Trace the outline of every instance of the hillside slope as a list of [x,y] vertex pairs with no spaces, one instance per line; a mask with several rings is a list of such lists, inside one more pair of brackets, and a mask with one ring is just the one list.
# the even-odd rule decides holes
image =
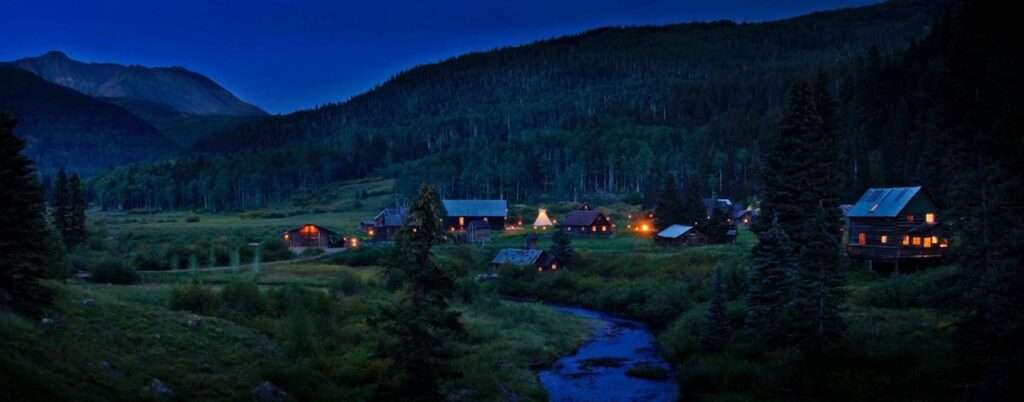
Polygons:
[[61,86],[50,83],[31,73],[18,69],[0,66],[0,111],[13,113],[19,122],[15,132],[27,141],[26,153],[36,164],[38,169],[45,172],[62,167],[77,172],[86,174],[121,164],[154,159],[176,151],[177,147],[152,126],[118,106],[98,100]]
[[59,51],[51,51],[41,56],[15,60],[10,64],[34,73],[51,82],[71,88],[93,97],[134,99],[167,105],[178,111],[191,114],[200,115],[260,116],[267,115],[264,111],[241,100],[209,78],[181,67],[153,68],[133,65],[127,66],[110,63],[86,63],[74,60]]

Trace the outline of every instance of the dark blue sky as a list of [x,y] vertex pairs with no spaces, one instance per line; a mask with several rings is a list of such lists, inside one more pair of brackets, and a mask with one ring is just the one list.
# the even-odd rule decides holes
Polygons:
[[504,1],[402,0],[332,1],[264,0],[242,1],[208,0],[131,1],[45,0],[5,0],[0,21],[0,61],[41,54],[48,50],[62,50],[74,59],[155,66],[180,65],[211,77],[242,98],[272,112],[286,112],[348,98],[383,81],[403,69],[468,52],[524,43],[608,25],[642,25],[711,20],[759,21],[777,19],[818,10],[874,3],[878,0],[512,0]]

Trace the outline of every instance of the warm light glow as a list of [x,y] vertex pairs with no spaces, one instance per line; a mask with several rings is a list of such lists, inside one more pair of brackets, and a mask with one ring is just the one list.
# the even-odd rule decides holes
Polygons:
[[930,224],[934,224],[935,222],[935,213],[926,213],[925,218],[926,223]]
[[858,236],[858,244],[863,245],[867,244],[866,243],[866,234],[864,233],[859,233]]
[[596,232],[596,225],[592,225],[591,230],[592,232]]
[[880,243],[885,244],[888,242],[888,236],[886,235],[882,235],[880,238]]
[[557,270],[557,264],[552,264],[551,266],[551,270]]
[[607,231],[607,227],[606,226],[602,226],[601,229],[602,232],[606,232]]
[[459,226],[464,226],[464,217],[460,217],[459,216],[458,221]]
[[290,239],[290,237],[288,233],[285,233],[283,237],[285,241]]
[[368,232],[369,236],[374,236],[375,232],[373,229],[370,229]]
[[358,247],[358,239],[353,237],[351,240],[351,246],[354,248]]
[[915,246],[920,246],[922,241],[921,237],[917,236],[914,236],[912,239],[912,244]]
[[908,235],[903,236],[902,245],[907,246],[910,244],[910,236]]
[[925,237],[924,240],[924,248],[931,248],[933,243],[932,241],[932,237]]
[[641,232],[647,232],[651,229],[650,228],[648,224],[642,224],[641,227]]

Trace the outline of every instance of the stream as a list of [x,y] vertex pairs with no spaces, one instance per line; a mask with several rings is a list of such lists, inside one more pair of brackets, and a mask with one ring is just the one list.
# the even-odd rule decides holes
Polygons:
[[[581,308],[550,306],[558,311],[599,322],[591,339],[573,354],[559,359],[549,369],[539,373],[539,377],[552,402],[621,402],[676,401],[678,388],[670,365],[657,354],[652,333],[644,324]],[[645,365],[657,369],[667,370],[667,379],[649,379],[627,376],[626,371],[639,365]]]

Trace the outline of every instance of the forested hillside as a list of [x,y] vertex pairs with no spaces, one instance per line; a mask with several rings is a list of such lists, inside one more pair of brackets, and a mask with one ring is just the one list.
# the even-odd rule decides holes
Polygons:
[[[237,208],[285,196],[296,188],[312,188],[331,181],[364,176],[376,170],[399,177],[403,193],[422,181],[434,182],[445,196],[505,197],[516,201],[544,196],[577,197],[650,193],[666,174],[676,175],[686,186],[740,199],[758,193],[763,170],[762,153],[776,134],[785,92],[795,79],[812,77],[820,71],[831,73],[830,88],[848,101],[854,88],[849,73],[872,60],[882,60],[926,34],[949,2],[902,0],[873,6],[819,13],[772,23],[742,24],[719,22],[636,28],[608,28],[524,46],[472,54],[408,70],[369,92],[345,102],[241,126],[199,143],[196,150],[233,156],[137,167],[119,171],[96,182],[101,201],[106,207],[209,206],[212,198],[221,208]],[[152,192],[146,183],[156,177],[190,189],[166,204],[144,201]],[[896,181],[885,169],[843,163],[853,193],[857,184],[875,181],[873,174]],[[286,149],[288,157],[274,156]]]
[[83,174],[87,174],[122,164],[155,159],[176,151],[177,147],[152,126],[118,106],[98,100],[64,87],[50,83],[29,72],[9,67],[0,66],[0,111],[13,113],[18,122],[16,134],[27,141],[26,155],[34,161],[38,170],[44,173],[49,173],[61,167]]

